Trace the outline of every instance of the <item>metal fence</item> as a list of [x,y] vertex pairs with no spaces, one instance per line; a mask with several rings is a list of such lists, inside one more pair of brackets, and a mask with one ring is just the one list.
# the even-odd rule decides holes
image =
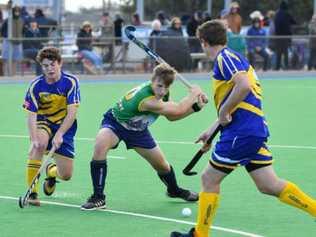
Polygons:
[[[65,37],[35,38],[29,38],[11,39],[10,43],[18,41],[22,46],[24,42],[35,40],[42,42],[43,46],[54,46],[60,48],[62,55],[64,69],[72,73],[89,74],[123,73],[140,72],[150,72],[155,65],[147,56],[144,52],[135,45],[122,38],[106,37],[108,38],[93,38],[93,52],[102,59],[102,66],[101,70],[94,70],[93,62],[89,61],[78,49],[76,45],[76,36],[63,36]],[[212,62],[208,60],[203,52],[197,39],[193,37],[144,37],[140,39],[154,49],[164,59],[173,66],[180,71],[193,72],[209,71],[212,66]],[[276,56],[277,49],[271,47],[271,43],[281,39],[289,39],[291,43],[288,49],[288,67],[282,62],[281,68],[286,69],[304,70],[308,68],[313,69],[308,66],[311,56],[310,40],[315,37],[303,35],[294,35],[296,36],[282,37],[271,36],[262,38],[266,41],[266,50],[269,57],[269,68],[266,70],[275,70]],[[17,75],[34,74],[36,62],[32,59],[24,56],[22,60],[17,61]],[[1,46],[2,51],[0,61],[0,75],[7,75],[9,62],[2,56],[5,49]],[[255,53],[252,63],[256,69],[262,69],[264,60],[260,55]],[[256,37],[238,36],[244,44],[245,49],[244,54],[248,57],[250,52],[247,48],[247,41],[257,39],[261,37]],[[234,40],[235,35],[229,40]],[[5,43],[2,38],[1,43]],[[23,47],[21,47],[23,57]],[[15,66],[15,63],[10,64]]]

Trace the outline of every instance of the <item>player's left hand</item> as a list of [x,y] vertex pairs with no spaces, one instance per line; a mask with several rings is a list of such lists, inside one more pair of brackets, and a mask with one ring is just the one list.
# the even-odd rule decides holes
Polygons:
[[201,109],[205,106],[208,101],[207,102],[207,97],[205,100],[205,94],[203,93],[199,95],[198,98],[197,103],[200,109]]

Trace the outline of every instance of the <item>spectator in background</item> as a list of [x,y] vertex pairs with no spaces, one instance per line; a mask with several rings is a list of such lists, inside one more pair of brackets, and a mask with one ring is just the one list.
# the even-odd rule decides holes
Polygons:
[[190,70],[192,62],[191,59],[189,46],[185,38],[183,37],[182,24],[179,17],[174,17],[171,21],[171,26],[167,28],[167,30],[162,32],[162,36],[166,37],[161,41],[162,46],[166,48],[161,49],[160,56],[168,62],[174,68],[179,71]]
[[309,25],[309,37],[310,35],[309,44],[310,54],[308,62],[308,70],[316,69],[316,15],[313,15]]
[[[93,50],[92,41],[93,43],[92,30],[92,26],[90,22],[88,21],[84,21],[80,30],[78,34],[77,35],[77,39],[76,43],[78,47],[79,52],[83,58],[83,64],[84,66],[90,73],[95,74],[98,72],[102,73],[102,64],[103,66],[102,58],[95,52]],[[93,66],[93,68],[89,67],[89,61]],[[88,62],[85,61],[88,60]]]
[[36,65],[36,75],[38,75],[42,74],[42,71],[41,66],[36,60],[37,55],[39,51],[43,47],[40,37],[41,39],[41,34],[39,30],[38,25],[35,19],[29,19],[29,26],[24,32],[24,38],[26,38],[23,42],[23,51],[24,57],[30,59],[34,61]]
[[118,14],[115,15],[114,26],[114,32],[116,39],[116,45],[121,45],[122,41],[121,42],[122,34],[122,29],[124,22],[123,18]]
[[106,62],[110,62],[113,60],[114,48],[114,43],[115,45],[114,38],[114,24],[108,12],[104,12],[102,15],[100,22],[101,32],[100,39],[100,43],[102,43],[103,58],[103,61]]
[[202,52],[202,50],[201,45],[199,41],[196,37],[196,31],[199,25],[203,24],[202,13],[203,12],[197,11],[191,17],[186,27],[187,33],[189,37],[190,37],[188,42],[189,42],[190,51],[191,53]]
[[239,53],[244,56],[246,56],[246,45],[245,38],[238,33],[234,33],[229,27],[228,23],[227,18],[229,14],[229,11],[225,9],[224,8],[221,12],[220,18],[222,19],[227,29],[227,46],[231,49]]
[[232,2],[230,5],[230,11],[227,17],[228,25],[232,32],[236,34],[239,34],[241,30],[242,23],[242,19],[239,13],[240,11],[240,7],[238,2]]
[[8,19],[5,19],[2,26],[1,30],[1,34],[4,39],[3,38],[2,48],[3,68],[4,72],[8,72],[9,68],[8,69],[9,52],[10,44],[12,48],[11,54],[12,62],[12,66],[11,71],[13,76],[14,75],[16,74],[17,65],[22,59],[22,42],[24,26],[24,23],[21,17],[21,11],[20,7],[16,6],[15,5],[12,9],[12,38],[13,38],[10,42],[8,39]]
[[167,17],[166,16],[165,12],[163,11],[158,11],[156,15],[156,17],[160,22],[162,26],[166,26],[170,24],[170,23]]
[[148,46],[153,49],[153,50],[159,54],[158,50],[157,52],[158,46],[159,39],[156,38],[162,37],[161,36],[161,24],[159,20],[157,19],[156,19],[152,22],[151,27],[152,25],[152,30],[150,34],[149,44]]
[[36,9],[34,16],[39,28],[39,30],[43,38],[45,38],[43,42],[47,42],[51,32],[55,30],[57,26],[57,21],[51,18],[46,17],[42,10],[43,9]]
[[29,14],[25,6],[24,5],[21,9],[21,18],[23,19],[24,23],[24,24],[29,25],[29,24],[32,19],[32,18]]
[[213,20],[212,19],[210,13],[206,11],[203,12],[203,18],[202,16],[203,20],[202,18],[203,23],[207,21]]
[[248,38],[247,39],[247,43],[248,57],[249,61],[252,66],[255,66],[255,56],[258,55],[262,57],[264,61],[263,65],[263,69],[265,72],[268,68],[269,59],[269,55],[267,50],[267,46],[266,31],[262,28],[262,24],[263,17],[260,11],[255,11],[249,15],[252,21],[252,26],[248,29],[247,34]]
[[[289,13],[288,10],[288,5],[286,1],[282,1],[278,10],[276,13],[274,21],[275,27],[275,35],[278,36],[290,36],[292,35],[292,31],[291,26],[297,23]],[[288,69],[288,50],[291,45],[291,38],[276,38],[275,40],[276,52],[276,70],[279,70],[281,66],[281,61],[283,55],[284,58],[284,65],[285,69]]]
[[137,26],[141,26],[142,24],[140,17],[138,13],[134,13],[132,16],[131,23],[132,25]]

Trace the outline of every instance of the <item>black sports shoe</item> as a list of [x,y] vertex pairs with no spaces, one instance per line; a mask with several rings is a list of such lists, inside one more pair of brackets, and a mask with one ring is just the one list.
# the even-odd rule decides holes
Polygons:
[[193,202],[198,201],[199,197],[198,193],[192,192],[192,191],[180,188],[179,188],[177,192],[168,192],[167,190],[167,196],[169,196],[171,198],[180,198],[186,201]]
[[48,174],[49,169],[51,169],[51,168],[56,166],[56,165],[52,163],[50,164],[46,167],[46,174],[47,178],[45,180],[43,184],[43,192],[48,196],[52,195],[54,193],[56,186],[57,180],[56,182],[56,177],[49,177]]
[[194,234],[195,228],[191,228],[191,229],[188,233],[172,232],[171,231],[170,237],[194,237]]
[[81,210],[88,210],[105,209],[106,207],[105,198],[104,194],[103,196],[96,196],[93,194],[87,201],[86,203],[81,206]]

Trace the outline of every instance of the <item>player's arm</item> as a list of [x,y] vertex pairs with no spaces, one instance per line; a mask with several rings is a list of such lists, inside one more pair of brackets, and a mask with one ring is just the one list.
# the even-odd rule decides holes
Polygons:
[[199,102],[197,103],[200,109],[204,106],[203,98],[202,100],[201,96],[194,93],[190,93],[189,95],[184,98],[179,102],[169,101],[165,102],[161,100],[158,100],[154,98],[144,101],[140,107],[142,111],[148,111],[156,113],[165,116],[168,120],[173,121],[179,120],[186,117],[195,112],[196,112],[192,107],[194,103]]
[[40,141],[38,140],[37,133],[37,114],[33,112],[29,111],[28,110],[27,119],[27,124],[32,145],[33,146],[36,148],[40,148]]
[[67,106],[67,114],[59,128],[56,133],[52,141],[53,145],[57,148],[62,144],[63,140],[63,135],[65,134],[75,121],[78,108],[78,104],[71,104]]
[[233,76],[232,80],[234,84],[232,91],[225,102],[221,107],[219,113],[219,123],[223,126],[224,126],[231,122],[231,114],[234,109],[239,103],[243,101],[251,90],[251,86],[246,72],[240,72]]

